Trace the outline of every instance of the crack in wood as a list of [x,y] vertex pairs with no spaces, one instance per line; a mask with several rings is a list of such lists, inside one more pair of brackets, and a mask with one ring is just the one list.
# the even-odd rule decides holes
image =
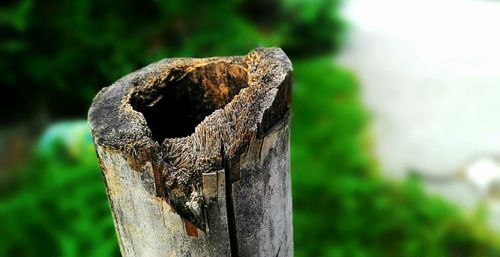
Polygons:
[[231,257],[239,257],[238,244],[236,224],[235,217],[232,187],[231,168],[228,161],[226,159],[224,148],[224,144],[221,140],[221,148],[220,153],[224,167],[225,183],[226,206],[228,225],[229,238],[230,242]]
[[164,165],[159,164],[161,163],[156,163],[152,160],[151,159],[154,178],[154,184],[156,192],[157,197],[159,197],[163,199],[166,199],[164,184],[164,179],[162,175],[162,168],[166,170],[168,168]]

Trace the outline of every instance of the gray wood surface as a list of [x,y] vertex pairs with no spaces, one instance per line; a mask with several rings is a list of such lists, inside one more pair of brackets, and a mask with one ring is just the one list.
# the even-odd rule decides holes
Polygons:
[[292,65],[280,48],[259,48],[244,56],[229,57],[165,59],[128,75],[98,93],[89,111],[89,123],[92,131],[123,256],[293,256],[292,208],[290,180],[289,133]]

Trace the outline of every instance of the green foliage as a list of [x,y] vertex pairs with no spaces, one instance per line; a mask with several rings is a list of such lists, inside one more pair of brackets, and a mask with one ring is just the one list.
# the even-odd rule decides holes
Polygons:
[[326,53],[336,48],[341,24],[335,12],[338,0],[319,0],[312,4],[304,0],[299,1],[233,0],[196,1],[192,0],[154,1],[119,1],[85,0],[65,1],[15,0],[0,9],[0,54],[3,60],[0,64],[0,83],[4,90],[2,94],[9,95],[5,104],[18,107],[15,117],[7,108],[0,109],[0,118],[4,121],[17,121],[37,115],[46,115],[60,117],[81,117],[85,115],[90,101],[99,89],[110,84],[121,76],[162,58],[187,56],[241,55],[258,46],[281,46],[293,56]]
[[103,184],[95,156],[95,152],[88,128],[84,120],[74,122],[64,122],[50,127],[40,140],[35,151],[35,157],[23,173],[16,183],[17,187],[14,191],[2,193],[0,200],[0,229],[2,236],[0,243],[0,256],[119,256],[119,250]]
[[370,151],[370,140],[365,130],[368,116],[359,101],[359,89],[357,81],[350,73],[333,65],[329,59],[298,60],[294,64],[295,79],[291,146],[295,250],[296,256],[499,256],[500,250],[497,237],[478,219],[464,216],[457,208],[439,198],[426,195],[417,180],[410,179],[400,184],[384,180],[377,175],[377,168]]

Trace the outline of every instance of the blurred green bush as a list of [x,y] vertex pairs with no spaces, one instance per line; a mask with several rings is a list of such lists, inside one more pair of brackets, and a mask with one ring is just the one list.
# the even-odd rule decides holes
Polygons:
[[[0,82],[5,90],[4,104],[18,108],[14,116],[9,108],[0,108],[0,118],[8,123],[31,118],[37,115],[48,115],[52,118],[84,117],[91,100],[97,90],[129,72],[161,58],[172,56],[203,56],[244,54],[258,45],[283,47],[294,63],[293,113],[291,146],[294,211],[294,235],[296,256],[499,256],[500,252],[498,237],[489,231],[478,217],[465,216],[456,208],[440,199],[425,194],[418,181],[412,179],[399,183],[389,182],[379,177],[377,165],[371,153],[371,138],[366,129],[369,118],[359,100],[359,86],[353,75],[333,64],[329,55],[340,45],[342,25],[336,14],[337,1],[323,0],[192,1],[111,2],[94,0],[60,1],[19,0],[1,3],[0,16],[0,54],[3,60],[0,64]],[[119,252],[110,212],[88,129],[84,120],[58,123],[48,128],[35,146],[33,159],[21,169],[10,187],[0,189],[0,256],[118,256]]]
[[336,14],[337,0],[306,1],[302,0],[220,0],[206,1],[184,0],[158,1],[124,1],[88,0],[62,1],[11,0],[0,3],[0,33],[2,37],[0,44],[0,75],[2,93],[5,106],[16,106],[17,112],[13,115],[8,108],[0,108],[0,119],[5,122],[15,122],[36,116],[61,118],[85,116],[91,100],[100,88],[109,85],[123,75],[164,57],[231,55],[241,55],[258,46],[279,45],[295,57],[328,52],[338,47],[341,24]]
[[387,181],[380,177],[377,164],[372,155],[371,138],[367,130],[368,117],[359,100],[359,86],[354,76],[347,71],[335,66],[329,58],[299,60],[294,63],[295,86],[294,88],[291,148],[293,203],[295,251],[296,256],[500,256],[499,237],[487,229],[481,216],[466,216],[457,208],[438,197],[427,195],[417,180],[412,178],[399,183]]
[[96,157],[92,139],[85,120],[69,122],[62,122],[49,127],[39,140],[34,150],[33,159],[19,174],[15,188],[1,194],[0,201],[0,228],[2,240],[0,240],[0,256],[119,256],[119,252],[112,219]]

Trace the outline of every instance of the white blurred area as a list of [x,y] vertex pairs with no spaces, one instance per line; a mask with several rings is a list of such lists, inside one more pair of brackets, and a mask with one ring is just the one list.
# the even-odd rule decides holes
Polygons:
[[500,229],[500,200],[490,195],[500,183],[500,88],[500,1],[474,0],[346,0],[343,13],[350,27],[345,47],[336,60],[354,71],[362,84],[364,102],[373,115],[373,128],[376,139],[376,150],[386,176],[401,179],[413,170],[423,177],[429,190],[440,193],[455,202],[467,207],[473,207],[482,199],[489,202],[494,213],[498,209],[497,224],[492,220],[494,226]]

